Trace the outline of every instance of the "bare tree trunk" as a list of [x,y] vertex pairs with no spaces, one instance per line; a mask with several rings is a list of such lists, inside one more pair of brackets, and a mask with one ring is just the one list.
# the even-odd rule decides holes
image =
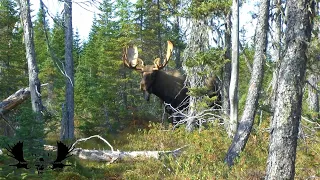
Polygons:
[[229,166],[232,166],[235,158],[239,156],[240,152],[244,149],[252,129],[253,124],[256,112],[256,108],[258,104],[259,95],[262,83],[264,70],[264,65],[266,57],[267,41],[267,34],[269,26],[268,22],[269,16],[269,10],[270,0],[261,0],[260,8],[259,12],[260,12],[256,29],[255,50],[255,53],[253,65],[253,69],[250,82],[244,111],[243,112],[241,120],[239,122],[238,128],[231,145],[227,153],[225,160]]
[[239,68],[239,1],[237,0],[233,0],[232,11],[233,15],[232,20],[233,18],[232,29],[232,51],[231,72],[231,77],[229,93],[230,103],[230,129],[232,137],[233,137],[237,129],[238,117],[238,88]]
[[[192,33],[185,51],[184,57],[185,61],[194,59],[196,54],[196,53],[201,52],[207,50],[209,46],[209,42],[208,27],[206,23],[205,24],[205,20],[193,19],[192,24],[192,28],[191,33]],[[186,81],[190,84],[190,88],[193,88],[200,87],[204,86],[205,81],[205,77],[199,75],[198,72],[204,71],[203,70],[207,67],[200,66],[186,67],[184,62],[184,66],[186,73],[187,71],[187,79]],[[191,96],[189,100],[189,107],[187,123],[186,129],[187,131],[191,131],[193,130],[196,123],[197,118],[194,118],[196,113],[197,113],[197,103],[200,99],[196,97]]]
[[274,51],[274,55],[273,55],[275,62],[275,68],[273,73],[272,84],[272,89],[271,98],[270,102],[272,111],[274,111],[276,98],[277,82],[278,81],[279,67],[281,56],[281,46],[282,46],[281,42],[282,28],[281,20],[282,12],[281,14],[282,8],[281,4],[282,6],[281,0],[276,0],[274,1],[276,8],[276,14],[275,12],[276,19],[275,26],[276,32],[274,36],[274,45],[273,43]]
[[73,45],[72,21],[72,1],[70,0],[65,0],[64,8],[65,14],[64,18],[65,34],[65,65],[66,87],[66,101],[63,113],[64,113],[62,120],[62,123],[60,137],[61,140],[68,139],[73,139],[74,137],[74,76],[73,57],[72,53]]
[[[224,125],[229,137],[232,137],[232,131],[230,125],[229,119],[230,115],[230,105],[229,92],[231,73],[231,62],[227,62],[224,66],[223,71],[223,76],[222,85],[223,87],[221,92],[222,96],[222,104],[224,116]],[[226,21],[225,26],[226,29],[225,34],[225,43],[226,53],[225,55],[226,59],[232,60],[231,59],[231,12],[230,10],[226,17]]]
[[[176,46],[175,51],[175,59],[176,69],[180,69],[182,67],[181,56],[181,45],[174,45]],[[180,19],[179,15],[175,15],[174,25],[173,26],[173,30],[176,35],[177,35],[179,36],[175,39],[178,40],[175,42],[180,42],[181,40],[179,33],[180,35],[180,28],[179,17]],[[176,8],[178,8],[177,6]]]
[[161,41],[162,43],[161,32],[161,12],[160,1],[158,0],[157,3],[157,20],[159,24],[157,28],[157,33],[159,45],[159,49],[160,59],[164,59],[163,58],[162,52],[163,52],[162,48],[162,44]]
[[28,0],[20,0],[21,14],[20,13],[22,24],[23,24],[24,34],[24,39],[26,50],[26,58],[28,63],[29,85],[31,98],[32,108],[35,113],[36,113],[36,117],[37,121],[42,121],[42,113],[43,107],[41,99],[41,84],[39,79],[38,76],[39,71],[37,66],[35,52],[34,42],[33,35],[33,31],[30,13],[30,1]]
[[297,146],[298,130],[301,117],[301,111],[303,90],[307,58],[306,54],[311,35],[312,25],[311,27],[312,18],[311,14],[314,9],[314,2],[309,0],[300,1],[288,0],[287,3],[288,12],[286,17],[287,21],[287,28],[285,34],[286,40],[285,38],[286,48],[284,57],[280,65],[278,86],[276,96],[276,106],[271,126],[271,136],[270,140],[268,160],[267,164],[266,179],[294,179],[295,171],[296,148]]
[[319,81],[317,76],[313,74],[311,74],[308,79],[309,84],[310,83],[308,87],[308,98],[309,110],[313,112],[318,113],[319,111],[319,94],[317,90],[318,86],[319,85],[317,85]]

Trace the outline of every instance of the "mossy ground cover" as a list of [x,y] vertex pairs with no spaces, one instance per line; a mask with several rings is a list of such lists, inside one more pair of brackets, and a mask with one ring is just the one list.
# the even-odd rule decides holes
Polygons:
[[[101,162],[93,162],[72,157],[67,159],[66,163],[71,165],[59,171],[47,169],[42,175],[38,175],[35,169],[23,170],[17,170],[13,167],[9,167],[8,164],[13,164],[12,159],[5,155],[0,156],[0,175],[1,179],[104,179],[190,179],[260,179],[264,177],[268,152],[269,134],[266,129],[268,123],[263,124],[258,127],[255,125],[244,152],[241,153],[241,157],[237,159],[235,165],[231,168],[227,167],[223,161],[226,153],[231,141],[227,136],[222,126],[218,125],[214,125],[201,130],[190,133],[185,132],[183,126],[174,130],[165,129],[159,124],[155,123],[151,123],[147,128],[128,128],[118,134],[106,134],[102,135],[117,149],[124,151],[142,150],[173,150],[185,146],[187,146],[183,152],[179,157],[167,156],[163,156],[158,160],[153,159],[137,160],[130,160],[108,164]],[[311,177],[320,177],[320,144],[316,137],[312,139],[299,139],[299,144],[297,149],[296,172],[296,179],[307,179]],[[92,139],[79,145],[84,148],[97,149],[109,148],[100,141]],[[47,142],[54,144],[52,136]]]

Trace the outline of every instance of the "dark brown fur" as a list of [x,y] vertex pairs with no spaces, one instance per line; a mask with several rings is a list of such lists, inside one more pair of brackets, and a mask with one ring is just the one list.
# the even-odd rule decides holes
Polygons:
[[[150,94],[153,94],[160,98],[163,102],[170,104],[174,108],[181,110],[186,107],[189,103],[189,96],[187,95],[188,89],[184,84],[185,80],[185,77],[180,75],[179,71],[168,72],[160,70],[153,70],[152,69],[142,71],[142,80],[140,84],[141,89],[144,93],[144,96],[147,101],[149,100]],[[220,94],[218,89],[217,80],[216,78],[210,78],[206,83],[210,90],[208,93],[209,96],[213,96],[218,95],[218,102],[220,99]],[[167,112],[172,115],[173,111],[169,108],[166,108]]]

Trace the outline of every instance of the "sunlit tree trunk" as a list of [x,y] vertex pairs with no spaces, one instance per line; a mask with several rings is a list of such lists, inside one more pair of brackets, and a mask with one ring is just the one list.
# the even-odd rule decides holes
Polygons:
[[253,66],[253,70],[251,74],[251,78],[250,82],[245,106],[242,116],[241,120],[239,122],[238,128],[231,145],[227,153],[225,160],[229,166],[232,166],[235,158],[239,156],[240,152],[244,149],[250,135],[256,113],[256,109],[258,105],[259,95],[262,84],[264,70],[264,66],[266,57],[267,41],[267,34],[269,26],[268,24],[269,14],[269,10],[270,0],[261,0],[260,9],[259,11],[260,13],[258,20],[258,23],[256,28],[255,51]]
[[231,136],[233,137],[237,129],[238,113],[238,89],[239,69],[239,1],[237,0],[233,0],[232,11],[233,15],[232,20],[233,20],[232,25],[232,50],[231,71],[231,76],[229,93],[230,103],[230,126]]
[[287,24],[285,35],[286,39],[285,40],[286,47],[284,57],[280,65],[275,110],[271,125],[269,152],[267,164],[266,179],[294,179],[295,171],[295,165],[297,141],[299,125],[301,117],[302,99],[305,74],[307,59],[307,52],[308,42],[310,41],[312,26],[311,27],[312,18],[311,13],[313,12],[314,2],[309,0],[300,1],[288,0],[287,3],[288,13],[286,14]]
[[30,1],[28,0],[20,0],[19,4],[21,9],[21,14],[20,14],[24,32],[24,39],[26,50],[26,58],[28,63],[29,85],[31,98],[32,108],[33,110],[36,114],[37,121],[42,121],[42,113],[43,107],[41,97],[41,93],[40,89],[41,85],[38,75],[39,72],[36,61],[35,50],[33,35],[33,30],[30,13]]
[[72,21],[72,1],[70,0],[65,0],[64,8],[64,12],[65,40],[65,72],[66,86],[66,90],[65,99],[66,97],[65,105],[63,109],[63,116],[61,126],[60,140],[69,139],[73,139],[74,137],[74,76],[73,57],[72,53],[73,45]]

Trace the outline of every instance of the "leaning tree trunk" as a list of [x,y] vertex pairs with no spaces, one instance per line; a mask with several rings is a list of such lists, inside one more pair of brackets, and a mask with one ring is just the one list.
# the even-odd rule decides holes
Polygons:
[[268,24],[269,14],[269,8],[270,0],[261,0],[260,8],[259,12],[260,12],[256,31],[255,48],[255,52],[253,68],[249,85],[248,93],[245,106],[241,120],[239,122],[237,131],[235,135],[232,143],[227,153],[225,160],[228,165],[231,166],[234,164],[234,159],[239,156],[240,152],[244,149],[252,129],[253,124],[256,112],[256,108],[258,105],[258,100],[263,78],[264,66],[266,56],[267,42],[267,34],[269,26]]
[[66,92],[65,96],[66,100],[63,110],[63,116],[61,126],[60,140],[69,139],[73,139],[74,137],[74,75],[73,58],[72,54],[73,44],[72,21],[72,1],[70,0],[66,0],[64,5],[65,17],[64,15],[65,37],[65,70],[66,88]]
[[37,121],[42,121],[42,113],[43,107],[41,99],[41,92],[40,90],[41,86],[40,81],[38,77],[39,70],[38,69],[36,61],[35,50],[32,25],[30,13],[30,1],[28,0],[20,0],[21,12],[20,14],[24,32],[24,39],[26,50],[26,57],[28,64],[29,84],[30,92],[32,107],[33,111],[35,112]]
[[231,71],[231,77],[229,93],[230,103],[230,128],[231,134],[230,132],[231,137],[233,137],[237,129],[238,113],[238,88],[239,68],[239,1],[237,0],[233,0],[232,11],[233,15],[232,20],[233,18],[232,29],[232,50]]
[[[186,66],[186,61],[193,61],[195,57],[198,52],[202,52],[208,49],[209,47],[209,42],[208,27],[205,22],[205,20],[193,19],[191,32],[191,36],[185,50],[183,67],[187,73],[187,77],[186,81],[190,86],[190,88],[195,88],[204,86],[205,81],[205,77],[199,75],[198,72],[204,71],[204,66],[200,65],[189,67]],[[189,103],[189,108],[188,115],[186,119],[187,124],[186,129],[189,132],[193,130],[197,120],[195,117],[197,113],[197,102],[201,100],[198,97],[190,96]]]
[[287,17],[287,25],[285,35],[286,50],[279,70],[279,77],[275,110],[271,126],[271,134],[267,166],[266,179],[294,179],[295,171],[296,147],[297,147],[298,129],[301,117],[301,112],[303,89],[307,58],[306,54],[307,52],[308,42],[310,41],[312,26],[311,27],[312,15],[311,16],[314,6],[313,1],[307,0],[302,1],[288,0],[287,5],[288,10]]

